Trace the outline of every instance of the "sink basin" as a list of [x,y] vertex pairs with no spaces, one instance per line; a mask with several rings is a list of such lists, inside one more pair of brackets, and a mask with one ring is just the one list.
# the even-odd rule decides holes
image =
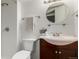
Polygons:
[[48,43],[56,45],[65,45],[70,44],[77,41],[78,40],[77,37],[73,36],[40,36],[40,38],[44,38]]

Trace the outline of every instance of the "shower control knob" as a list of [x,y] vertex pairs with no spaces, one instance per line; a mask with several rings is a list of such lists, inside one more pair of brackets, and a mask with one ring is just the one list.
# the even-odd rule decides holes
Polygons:
[[9,32],[10,28],[9,30],[9,27],[6,27],[5,30],[7,32]]

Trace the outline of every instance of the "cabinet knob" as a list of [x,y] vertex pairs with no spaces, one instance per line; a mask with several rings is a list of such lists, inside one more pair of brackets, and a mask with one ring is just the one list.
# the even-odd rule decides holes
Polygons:
[[58,52],[59,51],[55,51],[56,55]]
[[59,55],[60,54],[63,52],[59,51]]

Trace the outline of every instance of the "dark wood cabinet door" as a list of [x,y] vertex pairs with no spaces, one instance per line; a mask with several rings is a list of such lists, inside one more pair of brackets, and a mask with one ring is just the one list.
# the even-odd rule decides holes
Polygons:
[[43,39],[40,39],[40,59],[77,59],[78,55],[78,42],[75,42],[71,44],[62,46],[54,45],[49,43]]
[[61,51],[60,49],[61,53],[60,55],[59,53],[59,59],[68,59],[72,57],[78,57],[76,56],[75,55],[75,51],[73,50],[63,50]]
[[56,46],[52,45],[48,43],[44,40],[41,39],[40,42],[41,42],[40,45],[40,59],[58,59],[59,58],[57,54],[57,50]]
[[74,42],[74,43],[68,45],[62,46],[58,46],[59,52],[62,52],[60,53],[59,54],[59,59],[77,59],[78,55],[78,42]]

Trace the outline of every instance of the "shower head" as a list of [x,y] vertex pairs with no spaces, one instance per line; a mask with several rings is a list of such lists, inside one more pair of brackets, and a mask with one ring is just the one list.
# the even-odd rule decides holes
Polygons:
[[8,6],[8,3],[1,3],[2,6],[6,6],[4,5]]

